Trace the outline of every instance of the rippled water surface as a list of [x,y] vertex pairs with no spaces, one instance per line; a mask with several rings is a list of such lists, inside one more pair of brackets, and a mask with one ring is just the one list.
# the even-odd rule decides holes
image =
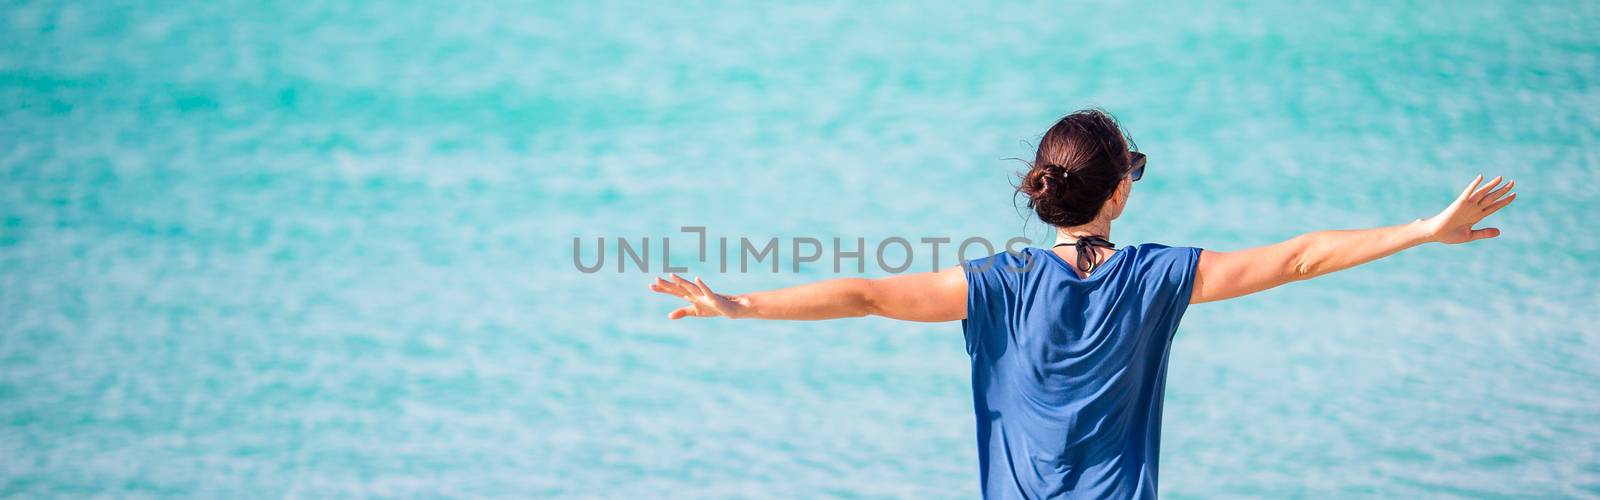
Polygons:
[[[717,237],[1046,236],[1014,208],[1009,177],[1053,118],[1084,105],[1117,113],[1152,160],[1112,240],[1235,249],[1278,241],[1307,230],[1393,224],[1433,214],[1478,171],[1518,178],[1519,202],[1495,217],[1504,237],[1465,247],[1426,246],[1353,271],[1187,312],[1171,355],[1161,465],[1164,497],[1600,496],[1600,41],[1600,2],[1291,2],[952,5],[913,3],[694,4],[354,2],[5,2],[0,9],[0,496],[753,496],[974,497],[978,487],[967,361],[958,325],[861,320],[797,323],[662,320],[675,303],[645,291],[646,273],[576,272],[571,238],[680,236],[679,226],[702,225]],[[777,287],[832,275],[824,263],[793,273],[727,273],[693,262],[690,269],[728,292]]]

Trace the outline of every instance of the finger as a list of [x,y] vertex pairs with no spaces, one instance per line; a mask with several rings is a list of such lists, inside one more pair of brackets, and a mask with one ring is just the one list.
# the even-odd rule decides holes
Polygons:
[[671,284],[657,277],[650,283],[649,288],[653,291],[664,293],[672,294],[674,291]]
[[693,282],[697,287],[705,296],[710,297],[714,297],[715,293],[698,277],[696,277]]
[[1498,202],[1504,194],[1514,187],[1516,181],[1512,180],[1487,194],[1479,200],[1479,205],[1486,205]]
[[687,298],[688,293],[676,284],[662,279],[658,277],[651,285],[651,289],[663,293],[682,298]]
[[652,283],[649,285],[649,289],[656,292],[668,295],[677,296],[677,294],[666,286],[659,283]]
[[1469,198],[1470,194],[1475,190],[1478,185],[1482,180],[1482,175],[1480,174],[1474,178],[1474,179],[1463,191],[1458,197],[1458,200],[1464,201]]
[[669,313],[668,319],[675,320],[688,316],[694,315],[696,309],[692,306],[684,306]]
[[671,277],[674,283],[685,291],[687,297],[691,297],[700,295],[699,289],[693,284],[675,274],[670,274]]
[[1474,241],[1482,239],[1487,239],[1496,237],[1500,235],[1500,229],[1491,227],[1490,228],[1478,229],[1472,230],[1470,234],[1470,241]]
[[1492,214],[1509,205],[1516,198],[1516,194],[1514,192],[1504,198],[1486,208],[1483,214],[1485,218]]
[[1490,182],[1482,186],[1469,197],[1469,201],[1476,202],[1478,201],[1492,189],[1502,181],[1501,176],[1497,176]]

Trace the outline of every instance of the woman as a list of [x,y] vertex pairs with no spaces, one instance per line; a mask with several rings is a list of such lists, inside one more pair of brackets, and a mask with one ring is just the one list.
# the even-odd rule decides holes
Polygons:
[[1157,465],[1164,378],[1170,341],[1188,304],[1230,299],[1360,265],[1427,242],[1458,244],[1499,236],[1497,228],[1473,229],[1473,225],[1514,201],[1513,182],[1473,180],[1453,203],[1433,217],[1384,228],[1311,232],[1276,244],[1231,253],[1147,243],[1117,249],[1110,241],[1112,222],[1122,214],[1144,169],[1145,156],[1132,150],[1114,118],[1094,109],[1066,115],[1045,133],[1018,189],[1038,216],[1057,230],[1057,243],[1050,249],[1028,248],[1018,253],[1003,252],[940,271],[875,279],[844,278],[743,296],[715,294],[702,280],[656,279],[650,289],[689,301],[668,318],[705,317],[811,320],[878,315],[901,320],[933,322],[962,320],[971,366],[982,492],[986,498],[1094,497],[1107,498],[1154,497],[1157,490]]

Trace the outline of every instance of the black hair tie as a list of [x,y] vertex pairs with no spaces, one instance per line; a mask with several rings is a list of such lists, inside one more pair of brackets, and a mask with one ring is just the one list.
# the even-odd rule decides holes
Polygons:
[[1094,262],[1092,255],[1092,247],[1102,247],[1115,249],[1115,245],[1102,237],[1090,235],[1078,238],[1075,242],[1056,244],[1051,248],[1070,245],[1074,246],[1076,251],[1079,270],[1085,273],[1090,273],[1100,263]]

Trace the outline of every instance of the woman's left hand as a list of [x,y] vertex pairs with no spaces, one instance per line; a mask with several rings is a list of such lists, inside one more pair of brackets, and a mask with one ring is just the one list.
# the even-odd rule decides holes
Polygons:
[[674,296],[687,300],[690,304],[670,312],[668,318],[674,320],[689,316],[700,317],[709,317],[722,316],[730,318],[744,317],[748,311],[748,302],[738,297],[728,296],[715,293],[697,277],[692,283],[674,274],[670,274],[671,281],[658,278],[650,285],[650,289],[657,292]]

